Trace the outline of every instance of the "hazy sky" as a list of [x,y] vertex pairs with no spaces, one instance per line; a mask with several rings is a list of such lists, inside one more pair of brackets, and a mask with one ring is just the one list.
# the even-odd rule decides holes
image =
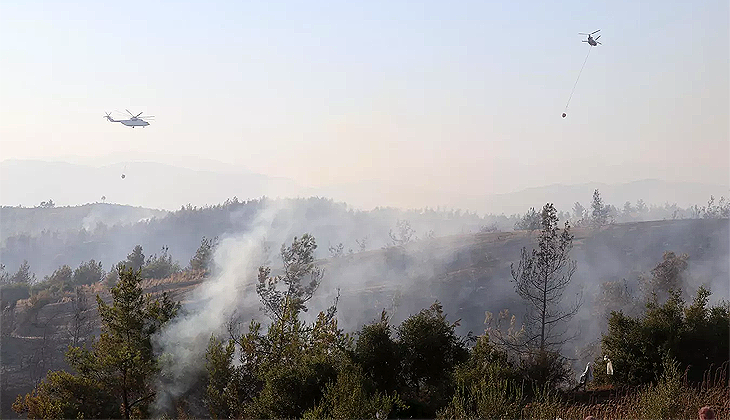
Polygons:
[[[96,159],[114,154],[144,158],[149,153],[172,162],[180,156],[196,156],[242,166],[267,175],[288,177],[310,187],[369,179],[461,191],[501,192],[556,182],[618,182],[647,177],[662,179],[728,183],[729,173],[730,14],[727,0],[688,1],[529,1],[419,2],[385,1],[109,2],[105,1],[41,2],[28,0],[0,4],[0,158],[67,159],[71,155]],[[104,112],[127,109],[157,116],[150,127],[135,130],[103,120]],[[592,50],[564,120],[560,117],[589,47],[577,33],[601,29],[603,45]]]

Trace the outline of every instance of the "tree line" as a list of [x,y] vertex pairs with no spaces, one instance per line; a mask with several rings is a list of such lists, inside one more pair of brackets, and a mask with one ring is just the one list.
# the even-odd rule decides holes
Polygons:
[[[723,197],[716,201],[715,197],[711,196],[706,206],[693,205],[687,208],[682,208],[674,204],[667,203],[661,206],[657,205],[647,205],[641,198],[634,203],[626,201],[621,208],[604,202],[598,189],[593,192],[591,204],[589,208],[584,207],[580,202],[575,202],[571,211],[559,211],[558,216],[561,220],[569,220],[576,227],[599,227],[614,223],[624,223],[640,221],[675,219],[707,219],[726,218],[730,217],[730,201]],[[532,208],[520,216],[514,225],[514,230],[527,230],[532,231],[540,228],[540,213]]]
[[[71,347],[66,356],[74,372],[50,372],[32,393],[18,397],[13,409],[32,418],[63,417],[145,418],[154,415],[224,418],[465,418],[550,418],[577,410],[568,390],[574,383],[562,346],[571,339],[565,326],[583,302],[566,294],[577,265],[570,257],[573,237],[568,221],[561,228],[557,211],[548,203],[540,210],[540,231],[535,248],[524,248],[512,269],[512,285],[529,309],[523,323],[505,314],[490,320],[483,335],[456,335],[459,320],[451,321],[439,301],[393,326],[387,313],[355,332],[347,333],[337,325],[337,298],[312,321],[302,319],[325,274],[315,263],[316,240],[308,233],[281,247],[282,274],[274,275],[269,265],[259,267],[256,290],[269,325],[253,320],[244,328],[232,318],[227,336],[212,335],[205,358],[205,373],[193,388],[166,407],[155,407],[156,382],[164,379],[164,364],[176,362],[171,354],[155,354],[150,339],[180,312],[180,305],[165,296],[143,296],[141,267],[118,266],[119,280],[112,289],[113,302],[109,305],[96,297],[104,333],[88,347]],[[596,354],[596,386],[633,387],[630,403],[613,414],[625,417],[683,417],[702,398],[715,398],[702,404],[720,404],[720,416],[727,415],[728,388],[704,387],[707,372],[720,366],[727,370],[730,312],[728,302],[708,306],[709,290],[700,287],[689,305],[685,303],[682,279],[688,256],[666,253],[637,294],[606,282],[602,287],[603,315],[608,317],[608,331],[602,336],[600,354]],[[614,375],[604,374],[606,365],[603,355],[613,361]],[[199,395],[205,406],[192,407],[193,395]],[[584,406],[581,413],[605,409],[597,406]],[[689,372],[682,382],[682,370]]]

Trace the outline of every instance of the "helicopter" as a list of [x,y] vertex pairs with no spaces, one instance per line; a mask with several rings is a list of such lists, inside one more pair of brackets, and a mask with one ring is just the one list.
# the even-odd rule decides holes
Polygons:
[[601,43],[597,41],[600,37],[602,35],[600,35],[594,39],[592,35],[600,31],[600,29],[589,34],[585,33],[579,33],[579,35],[586,35],[588,36],[587,40],[583,40],[582,42],[586,42],[590,45],[592,46],[596,46]]
[[152,116],[144,116],[140,117],[142,112],[136,115],[132,114],[129,110],[125,110],[130,114],[131,118],[124,120],[116,120],[110,117],[110,113],[107,112],[104,118],[111,122],[119,122],[126,126],[132,127],[133,128],[137,126],[145,127],[149,125],[149,123],[143,119],[148,119],[155,118]]
[[[572,90],[564,111],[562,114],[562,118],[566,118],[567,114],[567,109],[578,81],[589,56],[592,49],[593,48],[589,48],[587,53],[585,59]],[[598,40],[602,35],[597,36],[594,40],[593,35],[601,31],[599,29],[589,34],[587,33],[579,33],[579,35],[587,35],[588,39],[581,42],[589,43],[590,47],[594,47],[598,45],[603,45]]]

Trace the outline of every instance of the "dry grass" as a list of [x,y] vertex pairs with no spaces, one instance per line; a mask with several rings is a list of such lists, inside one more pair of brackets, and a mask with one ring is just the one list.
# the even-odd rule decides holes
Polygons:
[[595,404],[570,404],[563,402],[558,402],[553,398],[541,398],[523,409],[523,418],[538,419],[552,419],[559,418],[564,420],[581,419],[591,415],[599,419],[609,420],[620,419],[697,419],[699,409],[707,404],[715,410],[717,419],[730,419],[730,388],[728,384],[728,362],[714,371],[708,371],[702,384],[692,385],[687,383],[686,376],[682,375],[674,368],[669,368],[658,383],[645,386],[606,402]]
[[144,290],[157,287],[164,285],[172,285],[180,283],[184,283],[202,281],[204,274],[203,272],[193,271],[183,271],[163,279],[145,279],[140,284]]
[[583,403],[566,401],[566,395],[557,390],[545,388],[534,389],[531,401],[525,405],[521,390],[488,380],[483,380],[468,390],[459,388],[448,406],[438,414],[440,419],[471,418],[506,418],[582,420],[589,416],[602,420],[633,419],[697,419],[699,408],[708,405],[715,409],[717,419],[730,419],[730,387],[728,387],[728,362],[716,369],[712,369],[706,373],[705,378],[701,384],[688,384],[685,376],[677,368],[676,362],[667,361],[664,367],[664,373],[658,383],[616,393],[609,389],[588,391],[601,402]]

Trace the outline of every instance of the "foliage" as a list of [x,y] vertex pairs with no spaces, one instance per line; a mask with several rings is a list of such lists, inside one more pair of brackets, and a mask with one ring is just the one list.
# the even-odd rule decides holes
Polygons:
[[728,200],[724,197],[721,197],[718,203],[719,204],[715,204],[715,200],[714,196],[711,196],[706,207],[703,207],[701,211],[702,217],[707,219],[726,218],[730,217],[730,200]]
[[568,361],[560,352],[546,349],[544,350],[537,349],[523,354],[519,359],[519,367],[520,376],[530,384],[540,389],[547,388],[555,389],[568,382],[571,376],[572,370]]
[[127,259],[125,262],[125,268],[130,269],[134,271],[140,271],[144,266],[146,261],[142,246],[140,245],[136,245],[131,253],[127,255]]
[[9,280],[9,274],[6,270],[6,268],[4,264],[0,263],[0,285],[8,284]]
[[678,363],[669,356],[664,355],[661,367],[661,375],[656,385],[651,385],[639,392],[636,398],[640,408],[641,418],[671,418],[676,416],[679,412],[681,408],[681,402],[678,397],[681,389],[681,375]]
[[582,220],[585,216],[586,209],[582,206],[580,202],[575,202],[572,210],[573,212],[573,217],[576,223]]
[[208,408],[212,418],[232,418],[232,411],[229,406],[236,405],[231,399],[237,396],[228,394],[234,388],[228,386],[232,379],[235,373],[235,368],[232,363],[235,349],[235,343],[232,339],[224,347],[224,343],[214,337],[211,337],[206,355],[206,369],[208,373],[208,384],[206,390],[205,403]]
[[91,308],[90,307],[87,296],[82,287],[77,286],[71,302],[72,308],[72,317],[71,321],[67,327],[71,340],[71,346],[77,346],[92,332],[93,328],[91,318],[87,311]]
[[513,381],[503,379],[499,380],[491,380],[482,378],[469,387],[459,384],[456,388],[453,396],[448,405],[438,412],[438,419],[487,418],[520,418],[523,396],[521,388]]
[[452,398],[445,407],[438,412],[438,417],[447,419],[464,418],[519,418],[523,400],[522,386],[518,386],[518,373],[512,364],[508,361],[507,354],[491,344],[488,335],[479,336],[475,346],[471,348],[468,361],[456,367],[455,372],[455,390]]
[[[284,267],[282,275],[271,277],[269,267],[260,267],[257,291],[266,311],[273,321],[264,335],[261,331],[261,323],[251,321],[248,333],[237,336],[231,328],[232,340],[224,347],[222,342],[212,339],[207,352],[208,386],[205,398],[211,411],[217,416],[268,418],[286,418],[301,417],[305,411],[312,409],[323,397],[326,385],[336,380],[341,369],[352,357],[352,340],[339,329],[335,317],[336,303],[325,312],[320,312],[315,322],[309,325],[299,319],[299,314],[308,310],[306,304],[319,286],[323,273],[314,263],[315,240],[311,235],[305,234],[300,239],[295,237],[291,246],[282,245],[281,254]],[[238,364],[233,365],[234,350],[239,354]],[[301,285],[307,276],[310,283]],[[287,287],[279,291],[280,282]],[[320,410],[328,409],[321,405]]]
[[172,256],[169,254],[169,250],[166,246],[162,247],[160,256],[155,255],[148,257],[142,270],[142,277],[146,279],[163,279],[180,272],[181,270],[179,263],[172,260]]
[[707,304],[710,291],[700,286],[691,306],[687,306],[678,292],[674,292],[664,304],[660,305],[654,299],[647,303],[645,313],[635,319],[620,312],[614,312],[609,320],[609,329],[602,339],[602,351],[613,361],[614,375],[609,378],[596,375],[598,379],[616,384],[634,386],[648,383],[656,379],[662,372],[662,360],[667,356],[674,358],[681,366],[687,368],[687,376],[690,381],[697,382],[701,381],[703,372],[713,366],[718,366],[727,361],[730,350],[730,333],[727,328],[730,323],[730,304],[724,302],[718,306],[708,308]]
[[713,372],[706,372],[706,380],[700,385],[690,385],[682,378],[681,371],[672,366],[674,362],[670,359],[665,359],[665,374],[660,377],[656,383],[618,392],[607,389],[598,392],[608,391],[612,394],[606,400],[587,404],[578,402],[559,392],[548,388],[537,389],[533,398],[523,406],[521,415],[501,418],[582,419],[591,416],[600,419],[610,420],[629,419],[686,419],[697,418],[699,408],[708,405],[713,407],[719,419],[727,418],[730,413],[730,389],[727,385],[727,363]]
[[35,282],[36,278],[35,274],[30,271],[30,266],[27,260],[24,260],[22,264],[19,267],[16,273],[9,277],[8,282],[11,283],[24,283],[31,284]]
[[541,214],[537,213],[534,207],[528,211],[515,223],[514,228],[516,230],[524,230],[533,231],[541,227]]
[[118,282],[120,277],[119,278],[119,273],[125,270],[125,262],[120,262],[115,266],[113,266],[111,270],[108,272],[103,281],[105,285],[110,288],[115,286]]
[[30,393],[23,396],[19,395],[12,407],[16,413],[24,413],[31,419],[64,418],[120,418],[119,406],[115,398],[107,392],[102,383],[89,376],[73,375],[64,371],[49,372],[43,381]]
[[[314,253],[317,247],[314,237],[305,233],[300,239],[295,236],[291,246],[287,247],[283,243],[280,251],[283,264],[283,275],[271,276],[271,267],[259,267],[258,282],[256,288],[266,313],[274,319],[282,320],[290,304],[294,312],[307,311],[306,302],[310,300],[319,286],[325,272],[314,264]],[[328,316],[332,318],[336,309],[336,303],[328,311]],[[284,283],[284,290],[279,290],[279,283]]]
[[493,233],[500,232],[500,230],[497,226],[496,224],[491,224],[489,225],[482,225],[479,230],[480,233]]
[[564,403],[561,398],[560,391],[547,384],[539,385],[533,384],[531,390],[532,396],[531,401],[524,406],[522,410],[522,418],[531,419],[547,419],[560,418],[559,415],[560,408],[564,407]]
[[563,294],[570,283],[577,266],[576,262],[569,259],[573,236],[570,232],[570,227],[567,221],[562,232],[558,227],[558,221],[554,206],[548,202],[543,208],[541,215],[542,229],[538,238],[538,248],[529,252],[523,247],[520,262],[516,268],[512,264],[512,276],[517,294],[527,303],[527,313],[525,317],[525,325],[524,348],[529,352],[537,348],[540,352],[559,349],[562,344],[566,342],[561,326],[571,319],[580,307],[579,301],[566,309],[562,307]]
[[638,301],[633,296],[625,279],[621,281],[606,281],[601,283],[599,287],[599,291],[595,296],[593,314],[599,317],[602,332],[607,329],[607,322],[612,312],[622,312],[633,315],[639,310],[638,305]]
[[369,243],[369,238],[370,237],[366,236],[361,239],[362,240],[356,239],[356,242],[360,252],[363,252],[367,250]]
[[[382,314],[380,322],[363,327],[356,344],[336,326],[335,306],[319,314],[315,323],[309,324],[298,319],[322,278],[322,272],[314,265],[313,252],[316,247],[313,236],[305,235],[301,239],[295,238],[291,246],[282,246],[283,274],[272,278],[268,267],[261,267],[257,291],[272,321],[265,334],[258,322],[252,321],[246,334],[236,335],[231,328],[232,339],[226,344],[213,338],[207,352],[208,387],[206,393],[206,403],[214,416],[270,418],[317,417],[352,417],[386,415],[394,410],[401,415],[431,416],[451,398],[453,369],[468,358],[465,340],[455,334],[456,324],[449,324],[439,302],[404,321],[396,330],[397,340],[393,340],[386,314]],[[306,287],[300,286],[304,276],[314,280]],[[280,281],[288,287],[284,291],[276,287]],[[238,363],[233,363],[234,354],[238,354]]]
[[[691,385],[684,379],[679,364],[671,358],[665,357],[662,362],[662,373],[655,383],[646,384],[619,398],[612,404],[608,404],[585,407],[583,411],[583,415],[591,414],[600,418],[612,419],[631,418],[677,418],[681,419],[696,418],[700,407],[711,405],[716,411],[716,418],[726,418],[730,412],[730,388],[727,381],[727,363],[717,369],[714,375],[712,371],[706,372],[706,379],[701,384]],[[560,414],[567,418],[567,412],[574,411],[577,407],[565,407]]]
[[365,377],[379,390],[389,393],[398,389],[399,381],[401,374],[401,353],[397,342],[393,340],[391,327],[389,323],[387,314],[384,310],[379,321],[368,325],[364,325],[358,333],[355,350],[355,360],[363,369]]
[[[276,418],[288,418],[301,417],[306,410],[313,409],[322,398],[327,384],[335,380],[344,363],[350,359],[352,340],[337,327],[336,321],[321,311],[315,323],[308,325],[300,320],[295,304],[284,304],[285,312],[270,325],[266,334],[261,334],[261,324],[252,321],[248,333],[234,338],[225,349],[219,344],[209,345],[208,358],[209,387],[206,400],[216,411],[233,417]],[[239,360],[236,367],[232,367],[233,348],[230,343],[235,343],[239,353]]]
[[416,239],[415,234],[415,230],[411,227],[410,222],[406,220],[402,220],[398,219],[396,223],[396,230],[395,234],[392,229],[388,232],[393,246],[402,246]]
[[563,296],[570,283],[578,264],[569,258],[573,238],[568,221],[562,231],[558,227],[557,211],[550,202],[543,207],[541,214],[541,230],[537,240],[538,246],[530,252],[523,248],[520,261],[517,267],[511,265],[512,279],[515,283],[515,289],[526,305],[525,321],[519,332],[515,333],[513,322],[507,335],[501,334],[498,328],[495,337],[499,340],[499,344],[510,351],[519,362],[523,377],[540,386],[548,385],[555,386],[567,380],[569,372],[565,359],[560,355],[561,346],[574,337],[566,337],[566,324],[577,312],[581,305],[580,298],[566,308],[563,304]]
[[500,348],[508,350],[512,353],[520,353],[515,351],[521,348],[525,342],[525,326],[521,325],[519,329],[517,328],[516,317],[513,313],[510,317],[509,309],[505,309],[500,312],[495,320],[494,314],[489,311],[485,312],[485,334],[489,335],[491,341],[500,346]]
[[218,243],[218,236],[211,239],[203,236],[201,243],[195,254],[191,259],[189,263],[190,268],[195,271],[202,271],[209,273],[212,268],[213,257],[213,253]]
[[[119,273],[120,282],[111,289],[112,305],[107,304],[97,295],[97,303],[102,322],[102,335],[88,348],[70,347],[66,355],[68,363],[78,373],[74,375],[64,374],[60,376],[51,373],[35,391],[18,402],[14,408],[19,413],[26,412],[35,416],[45,417],[49,415],[69,417],[83,416],[98,417],[95,413],[99,410],[98,404],[103,403],[104,410],[120,408],[123,417],[148,417],[147,408],[151,398],[155,395],[152,386],[153,375],[158,371],[157,360],[152,351],[151,336],[177,313],[179,303],[172,302],[166,294],[153,300],[150,296],[145,297],[141,288],[139,272],[128,270]],[[99,416],[109,417],[110,413]],[[70,402],[71,406],[64,405]]]
[[93,284],[102,280],[106,275],[102,267],[102,263],[92,260],[85,263],[81,263],[78,268],[72,270],[68,265],[64,265],[55,270],[50,276],[46,276],[42,282],[37,282],[31,286],[31,294],[34,295],[46,290],[50,295],[55,296],[69,292],[73,292],[76,286]]
[[101,262],[97,262],[92,259],[86,263],[82,263],[78,268],[74,270],[73,277],[74,285],[87,285],[99,282],[105,277],[106,273],[105,273]]
[[666,251],[663,255],[663,261],[658,264],[651,272],[652,277],[647,280],[642,278],[645,298],[650,299],[655,294],[660,301],[664,301],[673,291],[682,292],[685,285],[685,281],[684,274],[687,270],[689,257],[687,254],[677,255],[673,252]]
[[329,247],[330,257],[333,258],[339,258],[343,256],[344,254],[344,247],[343,243],[339,243],[338,245]]
[[368,392],[364,375],[359,367],[348,363],[339,370],[336,381],[327,384],[322,398],[319,404],[305,412],[303,416],[304,419],[319,419],[323,418],[342,419],[367,418],[378,418],[383,419],[388,418],[396,409],[405,410],[406,406],[396,393],[389,394],[378,391]]
[[26,283],[10,283],[0,285],[0,297],[1,307],[3,308],[8,305],[11,305],[21,299],[27,299],[30,295],[30,286]]
[[67,265],[63,265],[53,272],[51,275],[44,278],[44,281],[50,283],[54,284],[65,285],[60,289],[64,289],[66,285],[70,287],[73,283],[74,277],[74,272],[72,268]]
[[[3,262],[14,272],[24,259],[31,261],[35,272],[41,277],[51,273],[59,265],[54,261],[85,261],[92,258],[106,262],[118,261],[117,246],[132,249],[138,242],[157,249],[164,244],[175,244],[176,254],[193,256],[201,243],[202,234],[209,238],[245,229],[266,205],[282,203],[296,218],[308,213],[316,215],[317,221],[309,219],[312,234],[332,244],[349,241],[368,235],[369,249],[392,244],[388,228],[393,228],[398,220],[408,220],[414,230],[426,232],[433,228],[437,236],[479,231],[480,227],[494,223],[502,231],[511,230],[523,214],[478,216],[473,213],[441,209],[423,209],[401,210],[389,208],[378,208],[367,211],[348,209],[346,205],[322,198],[302,199],[258,199],[245,201],[236,201],[201,207],[186,206],[176,212],[167,212],[113,205],[91,205],[58,208],[53,212],[4,206],[0,207],[0,230],[3,234]],[[655,204],[642,203],[643,210],[634,202],[635,212],[628,214],[620,212],[615,222],[626,222],[684,218],[703,218],[702,209],[679,208],[673,203]],[[91,229],[81,229],[85,217],[100,209],[108,218]],[[580,226],[579,219],[571,219],[571,226]],[[94,255],[87,254],[93,243]]]
[[38,313],[42,307],[50,303],[53,299],[52,293],[48,289],[44,289],[32,294],[29,299],[30,306],[29,309],[29,313],[35,317]]
[[598,189],[595,189],[593,195],[591,219],[594,226],[597,227],[603,226],[607,224],[609,220],[610,207],[604,204]]
[[396,330],[401,358],[401,371],[403,383],[403,390],[401,394],[409,408],[403,415],[421,418],[433,418],[438,409],[451,399],[453,388],[452,372],[454,367],[468,359],[468,353],[465,340],[456,335],[455,329],[459,322],[449,324],[439,302],[435,302],[430,308],[422,310],[404,321]]

